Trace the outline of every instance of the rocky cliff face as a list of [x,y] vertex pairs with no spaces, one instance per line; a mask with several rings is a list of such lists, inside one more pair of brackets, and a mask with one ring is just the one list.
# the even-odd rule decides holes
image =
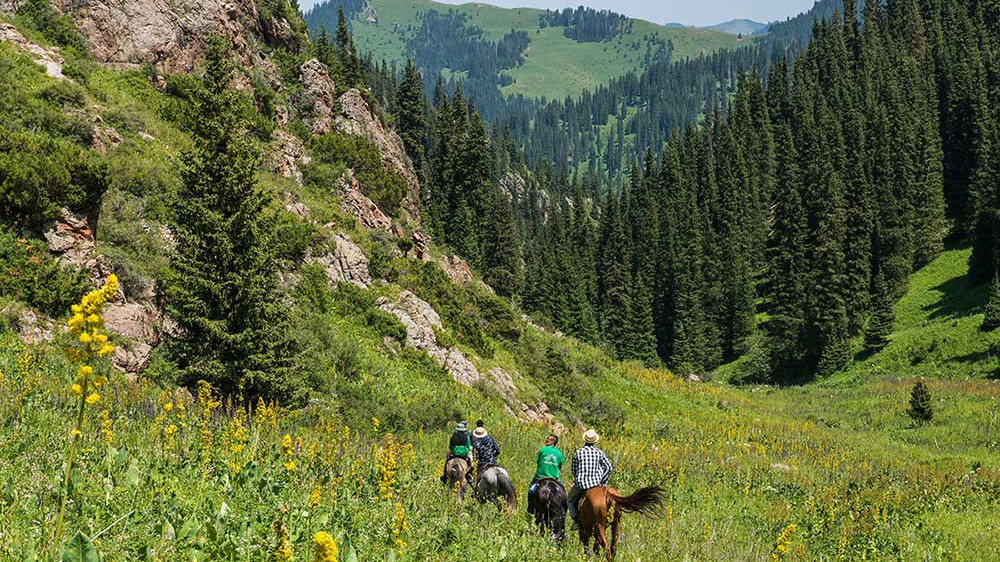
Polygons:
[[151,63],[169,72],[188,72],[195,68],[205,54],[205,38],[211,34],[218,34],[232,41],[236,58],[246,66],[265,66],[266,57],[257,45],[260,40],[272,42],[292,41],[294,33],[291,24],[283,18],[272,16],[263,17],[254,0],[132,0],[98,1],[57,0],[52,3],[66,14],[71,15],[89,44],[93,56],[102,63],[117,67],[136,67]]

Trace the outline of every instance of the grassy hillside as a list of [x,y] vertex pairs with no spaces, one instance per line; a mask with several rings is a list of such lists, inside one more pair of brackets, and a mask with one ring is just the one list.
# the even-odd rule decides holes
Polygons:
[[[432,303],[444,319],[440,340],[450,340],[484,369],[497,366],[516,371],[522,399],[543,398],[568,427],[560,447],[570,454],[583,424],[596,427],[616,468],[611,483],[626,491],[654,482],[667,488],[667,502],[650,518],[625,515],[619,560],[993,560],[1000,549],[1000,385],[992,377],[985,337],[977,331],[982,293],[960,285],[967,251],[955,248],[913,277],[910,292],[897,307],[898,329],[890,348],[835,379],[793,388],[738,388],[718,382],[691,383],[663,371],[614,362],[598,349],[538,329],[521,318],[514,307],[476,285],[454,286],[434,264],[391,256],[395,241],[342,215],[330,186],[309,181],[303,186],[264,173],[260,179],[272,194],[289,194],[309,207],[314,224],[279,211],[285,253],[322,248],[330,233],[315,225],[333,223],[366,250],[374,276],[387,280],[366,289],[328,286],[322,270],[299,267],[300,284],[281,295],[296,319],[290,328],[307,349],[301,360],[323,378],[306,407],[291,411],[174,387],[171,366],[160,351],[143,377],[133,381],[101,363],[97,368],[112,379],[96,403],[87,405],[60,543],[73,542],[81,560],[240,560],[310,560],[316,533],[333,534],[341,560],[584,560],[574,536],[557,545],[538,535],[520,510],[500,513],[471,499],[461,504],[437,480],[449,429],[455,418],[483,419],[504,450],[501,457],[522,497],[533,470],[533,456],[549,429],[516,419],[494,389],[458,385],[424,353],[400,345],[400,326],[375,310],[377,299],[410,290]],[[122,144],[99,157],[110,167],[112,184],[102,201],[98,246],[128,288],[161,276],[166,250],[151,227],[165,219],[189,136],[174,122],[179,99],[157,91],[143,72],[116,72],[73,58],[75,83],[56,82],[7,44],[0,44],[0,73],[15,98],[3,98],[8,124],[55,137],[83,126],[69,120],[85,107],[122,135]],[[2,317],[0,333],[0,560],[46,560],[55,532],[67,452],[80,403],[71,388],[76,369],[63,354],[65,333],[49,343],[23,344]],[[916,427],[903,411],[915,375],[955,375],[930,381],[936,417],[932,424]],[[0,309],[18,305],[16,295],[3,294]],[[61,323],[70,315],[65,303],[51,314]],[[906,350],[929,349],[918,364]]]
[[[411,54],[406,51],[406,41],[420,25],[421,14],[431,10],[442,12],[456,10],[469,15],[469,25],[481,27],[487,40],[496,41],[513,30],[526,31],[530,39],[523,66],[506,71],[515,81],[502,89],[506,95],[522,94],[528,97],[562,98],[606,83],[611,78],[642,69],[647,46],[654,39],[673,42],[673,61],[703,53],[738,46],[741,40],[728,33],[701,29],[666,27],[642,20],[631,20],[631,30],[607,42],[580,43],[564,36],[562,27],[540,27],[539,20],[542,10],[526,8],[508,9],[476,3],[455,6],[423,0],[370,0],[369,4],[374,11],[360,11],[352,22],[352,29],[359,52],[371,51],[376,60],[396,61],[398,66]],[[307,17],[312,26],[316,27],[316,19]]]

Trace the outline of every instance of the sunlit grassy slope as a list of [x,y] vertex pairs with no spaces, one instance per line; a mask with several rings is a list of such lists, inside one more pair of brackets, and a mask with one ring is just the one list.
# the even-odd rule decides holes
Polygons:
[[453,9],[469,14],[469,23],[483,29],[486,38],[495,41],[512,30],[526,30],[531,40],[523,66],[507,71],[516,81],[503,89],[506,94],[522,94],[528,97],[562,98],[605,83],[613,77],[641,70],[648,40],[653,37],[674,42],[673,61],[721,49],[739,46],[742,40],[731,34],[703,29],[666,27],[642,20],[633,20],[631,31],[609,42],[595,43],[581,43],[565,37],[561,27],[541,29],[539,25],[541,10],[526,8],[508,9],[476,3],[455,6],[423,0],[371,0],[377,16],[377,22],[369,22],[363,12],[353,23],[354,37],[360,52],[371,51],[376,59],[401,62],[406,59],[405,42],[419,24],[419,14],[432,9],[444,12]]

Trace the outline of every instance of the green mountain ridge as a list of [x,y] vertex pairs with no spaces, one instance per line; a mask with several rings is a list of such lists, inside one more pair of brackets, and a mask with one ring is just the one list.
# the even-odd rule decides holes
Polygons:
[[[564,27],[543,25],[541,19],[548,11],[529,8],[506,9],[479,3],[452,5],[423,0],[368,0],[352,9],[352,30],[360,53],[371,52],[375,61],[384,60],[401,68],[406,59],[415,55],[407,45],[428,11],[434,10],[443,14],[452,11],[466,16],[468,25],[481,28],[483,40],[495,42],[512,32],[526,32],[529,40],[522,65],[502,70],[513,81],[501,87],[505,96],[523,95],[528,98],[560,99],[605,85],[610,79],[627,73],[640,71],[653,61],[658,45],[669,42],[673,46],[669,60],[678,60],[740,45],[740,40],[728,33],[703,29],[669,27],[638,19],[627,19],[627,30],[607,41],[595,42],[580,42],[564,36]],[[341,3],[336,0],[315,6],[305,17],[314,33],[321,25],[333,30],[336,24],[336,9]],[[440,49],[448,49],[447,45],[436,45]],[[469,70],[451,68],[451,72]],[[415,63],[422,66],[419,56]]]

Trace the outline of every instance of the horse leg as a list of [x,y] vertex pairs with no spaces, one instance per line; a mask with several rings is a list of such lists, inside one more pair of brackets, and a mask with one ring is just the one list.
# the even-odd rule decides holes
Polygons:
[[579,529],[579,534],[580,540],[583,546],[585,557],[588,553],[588,549],[590,548],[590,541],[591,535],[589,526],[580,524]]
[[595,533],[594,554],[600,554],[602,549],[610,562],[611,556],[605,533],[605,525],[603,522],[596,525]]
[[620,512],[615,514],[615,517],[612,523],[611,530],[610,559],[613,559],[616,555],[621,513]]

